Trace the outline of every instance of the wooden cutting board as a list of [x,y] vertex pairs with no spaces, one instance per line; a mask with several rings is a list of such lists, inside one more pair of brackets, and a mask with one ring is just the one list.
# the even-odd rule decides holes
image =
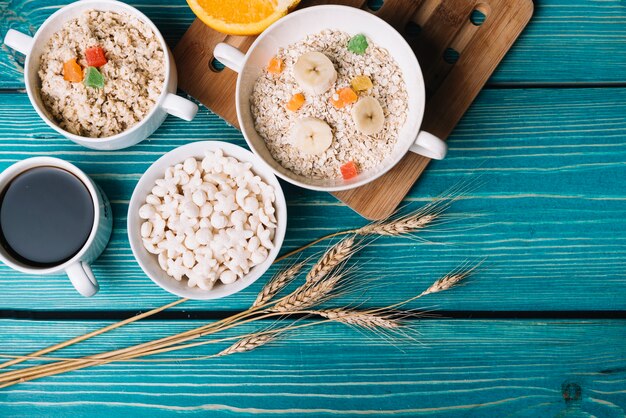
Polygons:
[[[533,0],[385,0],[378,10],[372,12],[392,25],[404,36],[412,47],[422,67],[427,91],[427,101],[423,129],[443,139],[447,138],[502,59],[529,21],[533,12]],[[238,126],[234,97],[237,74],[227,69],[216,71],[212,51],[217,43],[226,42],[246,52],[255,37],[228,36],[215,31],[196,19],[174,49],[174,53],[179,75],[179,87],[197,99],[234,126]],[[431,160],[409,152],[399,164],[382,177],[369,184],[353,190],[333,194],[367,219],[383,219],[394,211]],[[300,7],[329,3],[344,4],[369,10],[367,0],[317,1],[303,0]]]

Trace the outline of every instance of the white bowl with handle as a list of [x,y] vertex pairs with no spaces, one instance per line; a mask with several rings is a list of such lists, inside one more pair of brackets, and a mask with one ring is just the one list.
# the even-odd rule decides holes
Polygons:
[[[390,25],[371,13],[357,8],[337,5],[321,5],[307,8],[294,12],[279,20],[263,32],[250,47],[246,54],[225,43],[218,44],[214,51],[214,57],[231,69],[238,73],[235,98],[239,125],[250,148],[266,162],[278,176],[289,182],[304,188],[329,192],[356,188],[372,181],[383,175],[399,162],[407,152],[412,152],[434,159],[443,159],[448,151],[444,141],[427,132],[420,130],[425,108],[425,87],[421,69],[413,51],[403,37]],[[255,129],[250,103],[254,84],[278,50],[301,40],[309,35],[318,33],[326,29],[341,30],[352,35],[363,34],[378,46],[386,49],[395,60],[402,72],[408,95],[408,112],[405,124],[401,129],[395,146],[390,155],[376,167],[362,172],[354,178],[347,181],[341,178],[333,179],[314,179],[299,175],[285,168],[273,158],[263,139]]]
[[[36,111],[46,124],[67,138],[88,148],[99,150],[114,150],[126,148],[136,144],[150,136],[163,122],[168,114],[190,121],[194,118],[198,108],[194,102],[176,95],[177,85],[177,73],[173,57],[163,37],[155,25],[142,13],[134,7],[115,0],[84,0],[72,3],[60,9],[47,18],[32,37],[12,29],[8,31],[4,39],[4,44],[26,56],[24,68],[24,74],[26,90],[31,103]],[[59,127],[43,104],[40,94],[40,80],[38,74],[40,58],[49,39],[68,21],[78,17],[88,10],[107,11],[130,14],[144,22],[152,30],[159,41],[164,52],[164,68],[165,80],[158,100],[151,110],[142,120],[123,132],[112,136],[97,138],[92,138],[73,134]]]

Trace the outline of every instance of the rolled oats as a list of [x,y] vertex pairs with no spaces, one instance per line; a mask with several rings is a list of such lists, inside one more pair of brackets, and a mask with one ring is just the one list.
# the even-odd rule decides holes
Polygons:
[[[255,83],[251,99],[251,108],[256,130],[265,141],[271,154],[281,165],[297,174],[316,179],[334,179],[340,177],[340,166],[352,160],[363,170],[373,168],[382,162],[393,150],[400,130],[404,124],[407,116],[408,97],[401,70],[395,61],[386,50],[379,47],[368,39],[369,46],[363,55],[354,54],[346,48],[351,36],[347,33],[335,30],[324,30],[278,51],[277,57],[284,61],[285,69],[278,75],[264,72]],[[383,129],[375,135],[368,136],[357,132],[350,114],[350,105],[338,110],[330,103],[330,99],[337,89],[349,86],[352,79],[360,75],[366,75],[372,80],[373,86],[369,91],[360,93],[374,97],[379,101],[384,111],[385,121]],[[284,107],[293,95],[301,91],[294,78],[292,69],[299,56],[310,51],[323,52],[335,65],[338,77],[334,87],[318,96],[306,95],[306,103],[296,112],[289,111]],[[290,143],[290,130],[295,120],[304,117],[313,117],[324,120],[332,129],[334,138],[331,146],[320,155],[308,155],[301,152]]]
[[[154,106],[164,87],[164,52],[161,44],[152,29],[138,18],[128,14],[91,10],[76,18],[65,23],[63,27],[53,35],[46,45],[40,60],[41,97],[45,106],[60,127],[73,134],[89,137],[105,137],[117,134],[131,127],[144,118]],[[97,45],[104,49],[108,62],[99,68],[104,78],[104,88],[87,87],[81,82],[71,82],[64,80],[62,72],[63,63],[73,58],[85,69],[88,65],[83,51]]]

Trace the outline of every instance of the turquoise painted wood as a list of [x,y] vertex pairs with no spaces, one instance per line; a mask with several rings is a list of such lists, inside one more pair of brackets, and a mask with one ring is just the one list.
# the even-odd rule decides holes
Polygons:
[[[626,321],[498,321],[428,320],[419,322],[420,344],[405,342],[393,347],[378,337],[367,338],[367,355],[362,355],[364,336],[340,325],[306,330],[255,351],[211,360],[183,362],[114,364],[22,384],[0,392],[0,408],[3,417],[70,417],[125,416],[144,417],[233,415],[245,413],[256,416],[371,416],[496,417],[546,417],[567,416],[623,417],[626,403]],[[11,342],[2,349],[25,353],[51,343],[83,333],[104,324],[83,322],[0,321],[0,338]],[[136,343],[200,325],[197,321],[176,323],[151,321],[132,327],[131,333],[124,333],[124,343]],[[68,356],[121,347],[120,333],[115,333],[87,343],[83,349],[69,349],[64,352]],[[580,405],[572,404],[567,415],[560,415],[567,407],[562,394],[562,384],[582,387]],[[207,355],[223,347],[204,346],[187,352],[187,356]]]
[[[605,89],[509,89],[484,91],[450,138],[450,155],[445,161],[433,163],[417,187],[408,195],[412,205],[419,206],[457,182],[478,179],[474,191],[452,208],[460,216],[482,214],[481,218],[461,219],[451,226],[459,231],[426,233],[423,238],[448,245],[429,245],[410,239],[380,239],[356,257],[367,262],[362,269],[363,277],[380,276],[390,286],[370,303],[392,302],[420,289],[466,259],[487,257],[485,270],[469,290],[427,300],[445,310],[621,310],[625,309],[626,221],[626,89],[611,89],[610,96]],[[0,168],[33,155],[52,155],[73,161],[100,183],[113,202],[116,226],[112,241],[95,268],[103,290],[93,299],[80,298],[62,274],[45,279],[19,274],[1,266],[0,294],[8,296],[1,303],[5,309],[74,310],[78,309],[107,310],[147,309],[170,301],[172,296],[158,288],[144,275],[132,257],[125,231],[127,203],[136,182],[147,167],[164,152],[195,139],[224,139],[242,145],[241,135],[203,108],[193,123],[184,123],[170,117],[148,142],[119,152],[88,151],[60,137],[38,119],[23,93],[6,93],[0,103]],[[285,186],[290,216],[284,249],[293,249],[329,232],[363,225],[363,220],[328,194],[308,192]],[[246,291],[217,302],[188,303],[179,309],[241,309],[249,304],[262,283]],[[324,249],[329,244],[323,243],[308,254]],[[141,294],[141,299],[127,297],[131,294]],[[611,283],[612,291],[607,292],[607,283]]]
[[[450,158],[432,164],[405,203],[416,208],[455,184],[471,181],[475,188],[451,210],[460,219],[445,230],[427,232],[418,240],[384,238],[373,243],[357,256],[363,278],[379,277],[386,286],[369,294],[367,305],[381,305],[407,298],[465,260],[485,260],[484,269],[463,288],[422,299],[413,308],[429,307],[456,317],[470,317],[479,311],[486,320],[437,319],[418,322],[420,344],[406,340],[394,346],[339,325],[311,328],[271,347],[214,361],[114,364],[0,390],[0,417],[225,415],[290,416],[398,415],[403,416],[479,417],[580,416],[583,412],[599,417],[623,416],[626,405],[626,324],[623,318],[626,307],[626,79],[626,2],[622,0],[537,0],[534,18],[450,138]],[[88,172],[104,189],[114,204],[115,228],[110,245],[94,267],[103,289],[94,299],[80,298],[63,276],[40,277],[20,275],[0,265],[0,353],[26,353],[103,326],[107,318],[158,306],[176,299],[151,283],[135,263],[126,240],[125,213],[134,184],[152,161],[177,146],[196,140],[222,140],[245,145],[240,133],[203,107],[191,124],[170,117],[149,141],[118,152],[92,152],[65,140],[39,120],[24,94],[20,58],[3,45],[0,50],[0,170],[18,160],[37,155],[52,155],[69,160]],[[289,224],[284,250],[293,249],[329,232],[361,226],[365,221],[329,195],[301,190],[283,183],[289,206]],[[59,353],[68,356],[107,350],[188,329],[200,321],[149,321],[106,335]],[[10,27],[32,32],[64,1],[0,1],[0,36]],[[154,20],[172,47],[194,18],[183,1],[144,0],[132,2]],[[247,290],[221,301],[184,303],[176,311],[222,315],[248,307],[263,281]],[[565,382],[569,393],[582,388],[582,401],[565,405],[561,387]],[[583,319],[589,311],[605,311],[606,320]],[[506,313],[506,318],[531,314],[546,320],[497,319]],[[571,311],[578,320],[548,319]],[[211,352],[205,347],[183,355],[201,355]],[[45,321],[47,315],[73,320]],[[326,249],[326,242],[306,254]],[[16,319],[31,316],[39,320]]]
[[[626,65],[626,49],[623,44],[626,37],[626,3],[622,0],[537,0],[535,4],[535,12],[533,20],[491,79],[491,84],[507,84],[554,83],[561,84],[586,83],[623,83]],[[67,2],[62,0],[4,1],[0,2],[0,36],[10,27],[33,33],[48,15]],[[164,2],[157,0],[136,0],[129,2],[138,7],[157,24],[170,46],[174,46],[194,18],[184,1]],[[20,75],[22,58],[9,53],[3,45],[0,57],[0,88],[19,88],[24,85]]]

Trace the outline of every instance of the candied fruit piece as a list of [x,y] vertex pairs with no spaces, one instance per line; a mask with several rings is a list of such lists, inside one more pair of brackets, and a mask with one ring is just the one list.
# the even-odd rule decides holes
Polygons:
[[97,68],[91,66],[86,68],[85,75],[84,84],[89,87],[96,88],[104,88],[104,79],[103,75],[99,72]]
[[337,91],[337,93],[339,97],[345,104],[346,105],[354,103],[358,100],[358,96],[357,95],[353,89],[349,87],[345,87]]
[[352,52],[359,55],[363,55],[368,47],[368,43],[366,37],[362,34],[357,34],[350,39],[347,46],[347,49]]
[[100,67],[106,64],[107,62],[104,51],[100,46],[95,46],[85,50],[85,55],[87,62],[88,66],[95,67]]
[[357,94],[349,86],[344,88],[340,89],[333,94],[330,99],[331,104],[336,108],[340,109],[350,104],[355,103],[358,99]]
[[349,161],[349,162],[341,166],[340,169],[343,179],[346,180],[352,179],[358,175],[358,170],[356,165],[354,161]]
[[267,68],[267,71],[272,74],[279,74],[283,71],[284,67],[284,63],[283,60],[277,57],[273,57],[270,61]]
[[341,98],[338,93],[335,93],[331,96],[330,101],[330,102],[335,108],[340,109],[346,106],[346,105]]
[[294,94],[286,105],[286,108],[291,111],[295,112],[301,108],[304,105],[305,101],[305,96],[301,93],[297,93],[295,94]]
[[77,63],[75,57],[63,63],[63,74],[64,80],[72,82],[78,82],[82,81],[83,77],[83,72],[79,64]]
[[373,86],[371,79],[368,76],[364,75],[360,75],[355,77],[351,80],[351,85],[354,90],[358,92],[362,91],[366,91],[372,88]]

